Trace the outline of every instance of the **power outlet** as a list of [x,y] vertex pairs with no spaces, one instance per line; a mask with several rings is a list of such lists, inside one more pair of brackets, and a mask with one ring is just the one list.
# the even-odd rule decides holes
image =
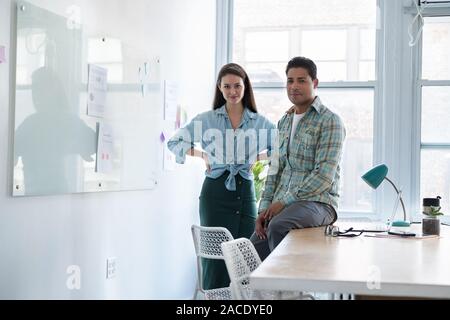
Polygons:
[[117,269],[117,258],[115,257],[109,257],[111,258],[107,258],[107,262],[106,267],[107,267],[106,274],[106,278],[109,279],[114,278],[116,277]]

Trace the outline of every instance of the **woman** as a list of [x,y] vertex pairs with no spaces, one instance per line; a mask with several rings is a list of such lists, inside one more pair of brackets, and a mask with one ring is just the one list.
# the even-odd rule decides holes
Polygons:
[[[249,238],[254,231],[257,212],[252,172],[252,166],[256,160],[267,158],[272,148],[272,140],[276,134],[275,127],[271,122],[257,113],[252,87],[247,74],[241,66],[231,63],[222,67],[218,75],[213,106],[213,110],[199,114],[188,124],[177,132],[168,142],[168,148],[175,154],[177,163],[184,163],[186,155],[202,158],[205,162],[207,170],[200,196],[200,223],[204,226],[218,226],[227,228],[235,238],[244,237]],[[228,286],[230,282],[224,261],[204,259],[203,264],[204,289],[210,289]],[[202,150],[195,147],[195,142],[200,142]]]

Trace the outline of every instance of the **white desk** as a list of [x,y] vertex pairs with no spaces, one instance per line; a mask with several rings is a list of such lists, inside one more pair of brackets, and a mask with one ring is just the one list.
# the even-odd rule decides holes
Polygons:
[[[328,237],[324,235],[324,228],[313,228],[291,231],[280,244],[250,276],[250,282],[253,289],[348,293],[366,295],[441,298],[450,298],[450,227],[441,226],[441,237],[431,239],[373,238],[362,235],[356,238]],[[341,230],[349,226],[356,228],[368,227],[359,223],[349,224],[339,224]],[[411,230],[421,232],[421,225],[412,225]]]

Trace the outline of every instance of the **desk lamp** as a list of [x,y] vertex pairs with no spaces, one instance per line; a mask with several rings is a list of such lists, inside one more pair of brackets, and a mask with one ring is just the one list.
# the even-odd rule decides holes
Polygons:
[[387,180],[391,184],[395,190],[402,206],[403,212],[403,221],[394,221],[391,226],[402,227],[406,227],[411,224],[406,220],[406,213],[405,206],[403,200],[401,196],[401,192],[390,179],[387,178],[388,169],[386,165],[382,164],[373,168],[363,175],[362,178],[366,183],[374,189],[378,188],[378,186],[384,181],[382,180]]

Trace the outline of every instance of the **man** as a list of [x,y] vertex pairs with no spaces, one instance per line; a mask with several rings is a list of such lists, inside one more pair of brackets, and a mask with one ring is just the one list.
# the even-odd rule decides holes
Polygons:
[[294,229],[323,226],[333,223],[337,218],[338,193],[340,173],[339,161],[340,162],[345,134],[345,128],[340,118],[323,105],[320,99],[314,92],[318,85],[316,64],[311,60],[303,57],[294,57],[288,64],[286,69],[287,81],[287,94],[293,105],[278,123],[279,135],[279,159],[278,164],[271,164],[271,173],[267,178],[259,209],[259,215],[256,222],[255,233],[250,237],[263,261],[281,241],[290,230]]

